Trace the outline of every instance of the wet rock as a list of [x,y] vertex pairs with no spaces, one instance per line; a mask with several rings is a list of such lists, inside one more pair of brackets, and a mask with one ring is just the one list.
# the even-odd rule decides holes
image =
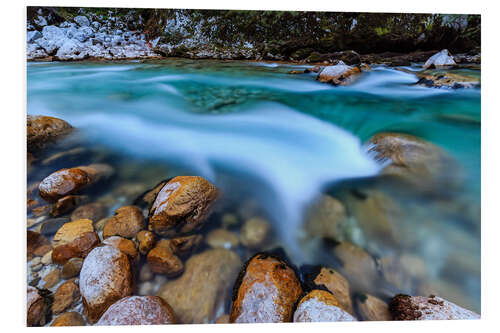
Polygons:
[[175,324],[176,322],[175,314],[169,304],[164,300],[157,296],[130,296],[120,300],[109,307],[97,323],[97,325],[154,325]]
[[379,260],[381,273],[386,280],[400,290],[405,292],[412,293],[416,292],[418,287],[417,281],[425,281],[430,274],[427,269],[424,261],[420,258],[414,255],[408,254],[403,254],[399,255],[392,255],[383,257]]
[[235,214],[225,213],[222,217],[222,226],[225,228],[229,228],[235,226],[237,226],[239,223],[240,222],[238,218]]
[[149,231],[145,230],[141,230],[141,231],[137,233],[136,238],[137,239],[139,252],[144,255],[146,255],[153,247],[155,242],[155,238],[153,233]]
[[431,72],[423,71],[416,74],[419,80],[416,84],[421,86],[433,88],[449,88],[453,89],[472,88],[480,88],[480,81],[478,77],[461,74],[454,73],[450,72]]
[[182,258],[186,258],[192,254],[198,247],[201,243],[202,239],[202,236],[198,234],[193,235],[172,238],[169,243],[173,253]]
[[378,161],[389,164],[383,168],[381,174],[395,176],[410,182],[414,186],[423,189],[439,188],[440,190],[444,189],[456,188],[461,184],[463,176],[461,168],[455,160],[439,147],[429,142],[411,135],[398,133],[392,133],[391,132],[375,134],[368,142],[368,149]]
[[185,267],[179,257],[174,254],[170,246],[170,242],[167,240],[162,240],[157,242],[155,247],[148,253],[147,257],[147,261],[152,271],[159,274],[163,274],[169,277],[174,277],[182,273]]
[[159,183],[153,188],[147,191],[141,195],[137,197],[134,201],[134,204],[139,206],[142,207],[149,207],[152,205],[156,198],[158,194],[167,183],[170,179],[166,180],[164,180]]
[[53,287],[58,283],[59,283],[61,277],[60,270],[56,268],[57,269],[54,269],[46,275],[43,278],[44,283],[43,286],[44,289],[49,289]]
[[67,163],[70,161],[72,161],[82,157],[82,156],[88,151],[81,147],[77,147],[65,151],[59,152],[56,153],[42,160],[41,165],[45,166],[57,163]]
[[91,220],[85,219],[81,219],[83,220],[78,220],[66,223],[62,227],[58,229],[53,239],[53,245],[56,247],[60,245],[66,244],[71,242],[79,236],[86,232],[93,232],[94,230],[93,225]]
[[85,258],[92,249],[99,245],[100,239],[98,235],[94,232],[86,232],[76,237],[72,242],[68,243],[55,247],[52,253],[52,261],[57,264],[62,265],[72,258]]
[[207,234],[205,241],[210,247],[215,248],[222,248],[231,249],[237,247],[239,243],[239,239],[237,234],[233,232],[222,229],[216,229]]
[[248,220],[244,223],[240,231],[240,238],[242,245],[249,248],[258,249],[265,245],[266,241],[269,237],[270,228],[270,224],[263,218],[256,217]]
[[139,273],[139,281],[143,282],[145,281],[149,281],[153,279],[154,274],[151,269],[149,265],[143,265],[140,270]]
[[435,54],[428,59],[423,66],[424,70],[425,69],[433,67],[438,69],[455,65],[457,65],[447,49],[445,49]]
[[346,222],[347,218],[346,210],[342,202],[328,195],[323,195],[309,210],[309,214],[305,224],[306,229],[311,236],[328,238],[337,240],[342,239],[342,225]]
[[102,314],[108,309],[111,304],[124,297],[131,295],[133,291],[131,267],[129,260],[126,255],[114,247],[107,245],[93,249],[85,259],[80,274],[80,290],[82,297],[85,314],[89,322],[93,324],[98,321]]
[[41,326],[45,325],[50,308],[49,301],[45,296],[39,289],[29,286],[27,288],[27,326]]
[[392,320],[392,316],[389,310],[388,304],[380,299],[375,297],[371,295],[365,294],[367,295],[360,295],[356,300],[356,306],[361,317],[361,319],[368,321],[388,321]]
[[83,318],[79,313],[75,312],[67,312],[62,314],[55,319],[51,325],[51,326],[55,327],[60,326],[85,326],[85,322]]
[[39,186],[39,193],[42,198],[49,202],[55,202],[59,199],[67,195],[75,193],[79,191],[89,184],[92,181],[86,172],[78,168],[73,168],[69,169],[65,168],[66,169],[61,169],[51,174],[42,180]]
[[60,218],[56,218],[48,219],[42,222],[39,230],[41,234],[46,235],[51,235],[56,233],[62,226],[70,221],[70,219],[66,217],[62,217]]
[[348,85],[354,82],[358,77],[361,72],[359,68],[346,65],[343,61],[339,61],[336,65],[330,66],[325,67],[318,75],[316,79],[321,82],[326,83],[330,83],[334,85]]
[[401,294],[397,294],[391,301],[389,307],[394,320],[453,320],[476,319],[480,319],[480,315],[471,311],[470,311],[439,297],[432,295],[428,297],[418,296],[410,296]]
[[181,277],[175,280],[167,282],[159,291],[157,295],[161,297],[171,305],[178,318],[180,323],[208,323],[214,321],[218,311],[226,305],[226,301],[228,294],[228,288],[234,281],[241,265],[240,259],[238,255],[230,250],[222,249],[212,249],[193,256],[186,263],[186,267],[185,271]]
[[354,317],[344,310],[336,298],[329,292],[322,290],[313,290],[303,297],[299,302],[293,316],[293,322],[325,322],[348,321],[357,321]]
[[54,301],[52,305],[52,311],[55,315],[63,312],[71,308],[76,305],[80,298],[80,293],[79,286],[75,283],[74,279],[65,282],[60,285],[54,294]]
[[119,236],[127,238],[131,238],[135,237],[137,233],[145,227],[145,221],[141,211],[138,207],[134,206],[124,206],[116,210],[115,215],[109,219],[104,227],[103,232],[103,237],[106,238],[112,236]]
[[302,288],[300,282],[293,269],[285,262],[281,259],[264,253],[259,253],[250,259],[243,268],[235,285],[233,293],[233,301],[230,314],[230,322],[234,323],[271,322],[275,323],[282,322],[291,322],[293,317],[293,308],[296,301],[302,293]]
[[228,324],[229,322],[229,316],[228,314],[224,314],[220,316],[215,320],[215,324]]
[[[51,248],[50,242],[47,238],[40,234],[40,233],[28,230],[27,233],[27,259],[30,260],[34,256],[41,256],[45,254],[50,251],[52,247]],[[48,251],[44,250],[49,247]],[[40,253],[45,252],[42,254]]]
[[374,284],[380,277],[380,273],[375,259],[369,254],[361,248],[347,242],[341,242],[340,244],[334,247],[333,252],[334,256],[342,263],[341,272],[344,274],[351,284],[362,290],[370,290]]
[[63,279],[67,279],[78,276],[82,267],[83,263],[83,259],[81,258],[71,258],[64,264],[62,268],[61,275]]
[[352,315],[354,315],[354,311],[350,294],[350,286],[348,280],[337,271],[331,268],[321,267],[319,274],[315,277],[313,281],[315,285],[320,286],[326,287],[331,294],[337,299],[344,309]]
[[51,258],[52,254],[52,250],[48,252],[42,257],[41,262],[44,265],[48,265],[52,263],[52,259]]
[[[155,288],[152,282],[148,281],[147,282],[141,283],[139,286],[138,290],[138,294],[142,296],[152,295],[153,293]],[[144,267],[148,267],[146,264]]]
[[139,255],[136,249],[135,243],[128,239],[117,236],[113,236],[104,240],[103,243],[104,244],[116,247],[116,248],[127,255],[133,263],[137,263],[139,259]]
[[98,221],[106,216],[107,211],[105,205],[95,202],[97,203],[90,203],[79,207],[74,210],[71,216],[71,220],[88,219],[94,221]]
[[63,137],[71,132],[73,128],[70,124],[61,119],[45,116],[37,116],[27,115],[27,149],[29,153],[45,147],[48,143],[52,143],[58,139]]
[[105,179],[109,178],[113,175],[115,171],[113,167],[107,164],[99,163],[94,163],[96,164],[91,164],[86,166],[82,166],[76,167],[86,172],[89,177],[90,177],[91,181],[91,183],[95,183]]
[[149,229],[159,235],[170,237],[195,231],[201,227],[210,213],[213,204],[218,196],[218,190],[210,183],[202,177],[194,176],[180,176],[172,179],[162,187],[155,199],[149,213]]
[[85,201],[88,198],[85,196],[67,195],[57,200],[55,204],[51,207],[50,211],[50,215],[54,217],[60,216],[62,215],[70,212],[81,203]]
[[321,67],[319,66],[314,66],[310,68],[307,68],[303,71],[306,73],[319,73],[321,71]]
[[50,206],[48,205],[42,205],[44,206],[39,206],[31,209],[31,212],[33,216],[38,217],[42,216],[46,216],[50,209]]

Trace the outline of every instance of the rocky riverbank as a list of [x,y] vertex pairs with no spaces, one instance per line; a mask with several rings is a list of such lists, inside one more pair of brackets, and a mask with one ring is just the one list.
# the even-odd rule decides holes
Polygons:
[[[29,7],[27,26],[27,60],[51,61],[145,59],[168,57],[183,57],[195,59],[233,59],[285,61],[320,64],[326,64],[341,60],[349,65],[361,62],[404,66],[416,62],[424,62],[444,44],[455,54],[456,61],[462,63],[480,63],[480,42],[477,31],[480,27],[479,18],[473,15],[444,15],[328,13],[217,11],[177,10],[135,10]],[[401,25],[401,20],[408,20],[408,26]],[[280,25],[287,28],[282,32]]]
[[[480,316],[438,296],[443,289],[429,284],[426,264],[417,256],[406,254],[379,258],[372,254],[380,249],[366,250],[352,242],[357,238],[344,233],[349,220],[348,214],[354,214],[366,237],[375,238],[392,236],[394,241],[402,241],[401,227],[393,224],[401,207],[380,191],[358,193],[356,199],[337,199],[326,194],[307,218],[306,229],[312,235],[332,240],[327,251],[342,264],[334,268],[326,265],[297,267],[277,248],[270,223],[257,212],[252,204],[242,204],[236,209],[228,209],[227,198],[212,184],[200,176],[178,176],[161,181],[148,190],[141,184],[119,184],[113,195],[102,195],[103,185],[122,171],[80,152],[73,168],[51,169],[58,156],[74,156],[75,148],[45,156],[69,139],[75,129],[64,120],[42,116],[28,116],[28,152],[35,158],[30,172],[41,167],[40,180],[28,184],[28,214],[27,247],[28,282],[27,317],[29,326],[136,325],[190,323],[306,322],[323,321],[461,319],[476,319]],[[381,180],[388,177],[403,184],[411,184],[429,196],[440,186],[460,186],[460,178],[451,172],[454,161],[441,149],[417,137],[392,133],[380,133],[366,143],[379,160],[393,160],[382,172]],[[415,295],[430,295],[430,297],[401,295],[401,291]]]

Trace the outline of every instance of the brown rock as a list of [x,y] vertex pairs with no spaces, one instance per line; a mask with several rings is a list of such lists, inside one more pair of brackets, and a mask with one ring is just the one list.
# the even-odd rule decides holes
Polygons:
[[145,221],[141,211],[138,207],[134,206],[124,206],[118,209],[117,208],[115,215],[109,219],[104,227],[103,232],[103,237],[105,238],[116,235],[127,238],[133,238],[141,230],[145,227]]
[[160,240],[156,245],[147,255],[147,261],[152,271],[159,274],[163,274],[169,277],[174,277],[182,273],[185,267],[179,257],[174,254],[170,246],[170,242],[166,240]]
[[31,211],[33,216],[38,217],[45,215],[50,211],[50,206],[48,205],[42,205],[44,206],[39,206],[32,209]]
[[73,279],[65,282],[61,284],[57,290],[54,295],[54,301],[52,305],[52,310],[54,314],[58,314],[74,306],[78,302],[80,298],[80,294],[79,287]]
[[58,218],[52,218],[44,220],[40,225],[39,230],[41,234],[46,235],[52,235],[56,233],[62,226],[68,222],[70,222],[70,219],[66,217],[62,217]]
[[80,273],[81,268],[83,264],[83,259],[81,258],[70,258],[64,265],[62,269],[61,275],[63,279],[67,279],[78,276]]
[[382,171],[382,174],[394,176],[398,177],[409,182],[418,188],[427,189],[447,187],[451,186],[455,188],[461,184],[463,176],[461,168],[454,159],[438,146],[417,137],[411,135],[398,133],[380,133],[373,136],[368,142],[369,148],[369,152],[373,153],[375,158],[380,161],[391,161]]
[[389,308],[394,320],[453,320],[476,319],[480,319],[480,315],[471,311],[470,311],[439,297],[432,295],[428,297],[418,296],[411,296],[398,294],[390,302]]
[[79,207],[74,210],[71,216],[71,220],[89,219],[93,221],[98,221],[106,216],[106,207],[100,203],[90,203]]
[[80,288],[85,314],[89,322],[93,324],[98,321],[102,314],[108,309],[111,304],[124,297],[132,295],[133,290],[132,275],[130,262],[126,255],[114,247],[105,244],[105,246],[94,248],[85,259],[80,274]]
[[175,324],[176,322],[175,314],[169,304],[161,298],[157,296],[130,296],[121,299],[109,307],[97,323],[97,325],[154,325]]
[[[40,234],[40,233],[28,230],[27,233],[27,259],[30,260],[34,256],[42,256],[40,252],[44,252],[39,250],[42,248],[46,248],[47,246],[51,248],[50,243],[50,242],[47,238]],[[44,253],[45,255],[45,253],[50,251],[50,249]]]
[[277,323],[280,322],[292,322],[294,304],[302,293],[302,288],[299,280],[294,271],[282,259],[263,253],[259,253],[250,259],[241,272],[234,288],[233,295],[233,301],[230,314],[230,323],[270,322]]
[[44,283],[43,288],[45,289],[49,289],[53,287],[59,282],[61,277],[61,273],[59,269],[55,268],[57,269],[54,269],[46,275],[45,275],[43,279]]
[[342,202],[328,195],[324,195],[309,209],[309,215],[306,222],[306,229],[310,235],[317,237],[323,237],[337,240],[342,239],[342,225],[346,222],[347,218],[346,210]]
[[229,316],[228,314],[224,314],[220,316],[215,320],[215,324],[228,324],[229,322]]
[[392,320],[392,316],[389,310],[389,307],[387,303],[371,295],[366,294],[359,297],[356,301],[358,311],[362,319],[368,321],[388,321]]
[[45,116],[39,116],[27,115],[27,149],[29,153],[43,148],[47,144],[54,141],[59,138],[71,132],[72,126],[63,120],[57,118]]
[[342,61],[338,61],[337,65],[329,66],[325,67],[318,75],[316,79],[321,82],[328,83],[335,85],[346,85],[350,84],[356,80],[361,72],[358,67],[352,67],[347,65]]
[[239,239],[237,234],[233,232],[220,228],[214,230],[207,234],[205,241],[210,247],[215,248],[222,248],[231,249],[237,247],[239,243]]
[[418,286],[416,282],[419,281],[425,281],[430,274],[427,270],[425,263],[421,258],[410,254],[403,254],[401,255],[392,255],[381,258],[379,262],[381,271],[384,278],[398,289],[405,292],[412,293],[417,291]]
[[200,244],[202,240],[202,236],[198,234],[193,235],[184,236],[173,238],[171,239],[169,244],[171,249],[172,249],[173,253],[182,258],[186,258],[197,249]]
[[140,270],[139,273],[139,279],[141,282],[148,281],[152,280],[154,275],[149,265],[143,265]]
[[194,176],[180,176],[172,179],[162,187],[151,207],[149,217],[149,229],[159,235],[170,237],[191,232],[200,228],[210,213],[213,204],[218,196],[218,190],[210,183],[202,177]]
[[154,234],[152,232],[145,230],[141,230],[141,231],[137,233],[136,238],[138,242],[138,247],[141,254],[145,255],[153,248],[155,240]]
[[54,247],[72,242],[75,239],[82,234],[86,232],[93,232],[94,230],[93,225],[91,220],[85,219],[74,221],[65,224],[57,231],[54,237],[53,241]]
[[193,256],[186,263],[186,267],[185,271],[181,277],[175,280],[167,282],[159,291],[157,295],[168,301],[174,310],[178,318],[181,323],[208,323],[214,321],[218,310],[224,307],[230,286],[233,282],[241,265],[241,262],[238,255],[230,250],[222,249],[212,249]]
[[78,168],[64,168],[53,173],[43,179],[39,186],[39,195],[48,202],[55,202],[59,199],[67,195],[76,193],[91,183],[91,179],[86,172]]
[[78,168],[86,172],[90,179],[91,183],[95,183],[103,179],[109,178],[110,177],[114,174],[114,170],[113,167],[107,164],[89,164],[91,165],[83,166],[79,166]]
[[242,245],[249,248],[258,249],[262,247],[265,243],[269,236],[270,226],[268,222],[262,218],[256,217],[248,220],[244,223],[240,231],[240,238]]
[[130,258],[131,262],[137,263],[139,259],[139,256],[134,243],[131,240],[117,236],[113,236],[104,240],[103,243],[115,247],[125,254]]
[[83,318],[79,313],[75,312],[67,312],[62,314],[55,319],[51,325],[55,327],[60,326],[85,326],[85,322]]
[[353,244],[346,242],[342,242],[334,248],[333,253],[342,263],[341,271],[347,278],[351,284],[362,290],[370,290],[374,283],[380,276],[375,259],[369,254],[361,248],[358,247]]
[[[51,207],[50,211],[50,215],[54,217],[56,217],[67,213],[73,210],[79,204],[88,198],[84,196],[68,195],[57,200],[57,202]],[[72,218],[72,220],[76,220],[74,219]]]
[[66,244],[60,245],[55,248],[52,253],[52,260],[54,263],[62,265],[72,258],[85,258],[92,249],[99,245],[100,239],[98,235],[94,232],[85,232],[76,238],[71,242]]
[[313,281],[315,285],[319,286],[323,286],[327,288],[339,302],[346,311],[353,315],[354,313],[352,302],[350,295],[350,289],[349,282],[340,273],[333,269],[323,267]]
[[342,307],[338,300],[329,292],[322,290],[312,290],[300,300],[294,313],[293,318],[293,322],[325,322],[348,321],[356,321],[356,319],[346,311]]
[[48,299],[36,288],[29,286],[27,288],[27,326],[43,326],[46,322],[46,318],[50,308]]

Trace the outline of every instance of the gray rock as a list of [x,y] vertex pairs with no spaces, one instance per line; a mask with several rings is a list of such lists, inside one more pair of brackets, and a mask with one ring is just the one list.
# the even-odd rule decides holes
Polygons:
[[118,46],[122,44],[124,40],[123,39],[121,36],[116,35],[112,37],[111,43],[113,47],[116,46]]
[[425,63],[423,67],[424,68],[426,69],[431,67],[440,68],[444,68],[448,66],[456,65],[453,56],[451,56],[448,50],[446,49],[445,49],[435,54],[428,59]]
[[86,27],[90,26],[90,22],[88,18],[84,16],[76,16],[74,19],[74,20],[78,25],[82,27],[86,26]]
[[27,32],[27,42],[30,43],[31,43],[39,38],[43,37],[42,36],[42,35],[39,31],[35,30],[33,31],[31,31]]
[[39,58],[47,57],[48,55],[45,51],[45,50],[41,48],[38,44],[28,44],[27,47],[27,59],[29,60],[33,60]]
[[44,235],[48,235],[55,234],[60,227],[71,220],[67,217],[62,217],[60,218],[56,218],[48,219],[44,222],[41,225],[40,229],[40,233]]
[[61,60],[72,60],[83,59],[89,54],[86,50],[84,45],[78,41],[73,39],[67,39],[64,43],[59,49],[56,54],[56,57]]
[[73,38],[83,43],[84,42],[94,35],[94,34],[93,30],[89,27],[82,27],[77,31]]
[[100,29],[101,25],[99,22],[95,21],[94,20],[91,24],[92,28],[96,31],[98,31]]
[[39,15],[38,17],[34,19],[34,23],[40,27],[43,27],[48,25],[47,21],[43,16]]
[[45,26],[42,30],[42,35],[43,37],[36,40],[36,43],[48,53],[46,54],[52,54],[58,49],[62,46],[67,39],[63,30],[58,27],[54,26]]

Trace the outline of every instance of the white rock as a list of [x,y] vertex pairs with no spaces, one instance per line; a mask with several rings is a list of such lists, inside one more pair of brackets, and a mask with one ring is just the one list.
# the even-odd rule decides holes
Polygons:
[[27,44],[27,59],[29,60],[33,60],[39,58],[47,57],[48,55],[45,51],[45,50],[41,48],[38,44]]
[[444,49],[430,57],[425,63],[423,67],[425,69],[429,68],[433,66],[437,68],[440,68],[456,64],[453,58],[454,57],[450,55],[448,50]]
[[61,60],[74,60],[81,59],[85,58],[88,54],[84,45],[81,43],[73,39],[67,39],[63,45],[59,49],[56,54],[56,57]]
[[293,319],[294,322],[326,322],[349,321],[357,321],[354,317],[342,309],[338,307],[326,304],[314,298],[312,298],[301,303],[297,308],[294,314]]
[[42,35],[43,37],[36,40],[36,43],[42,48],[49,54],[51,54],[55,51],[62,46],[67,39],[63,30],[58,27],[54,26],[45,26],[42,30]]
[[42,27],[47,26],[47,21],[43,16],[39,15],[38,17],[34,19],[34,23],[39,26]]
[[27,42],[30,43],[31,43],[39,38],[43,37],[42,36],[42,35],[39,31],[35,30],[33,31],[31,31],[27,32]]
[[82,27],[87,26],[87,27],[90,26],[90,22],[88,18],[84,16],[76,16],[74,19],[74,20],[78,25]]

